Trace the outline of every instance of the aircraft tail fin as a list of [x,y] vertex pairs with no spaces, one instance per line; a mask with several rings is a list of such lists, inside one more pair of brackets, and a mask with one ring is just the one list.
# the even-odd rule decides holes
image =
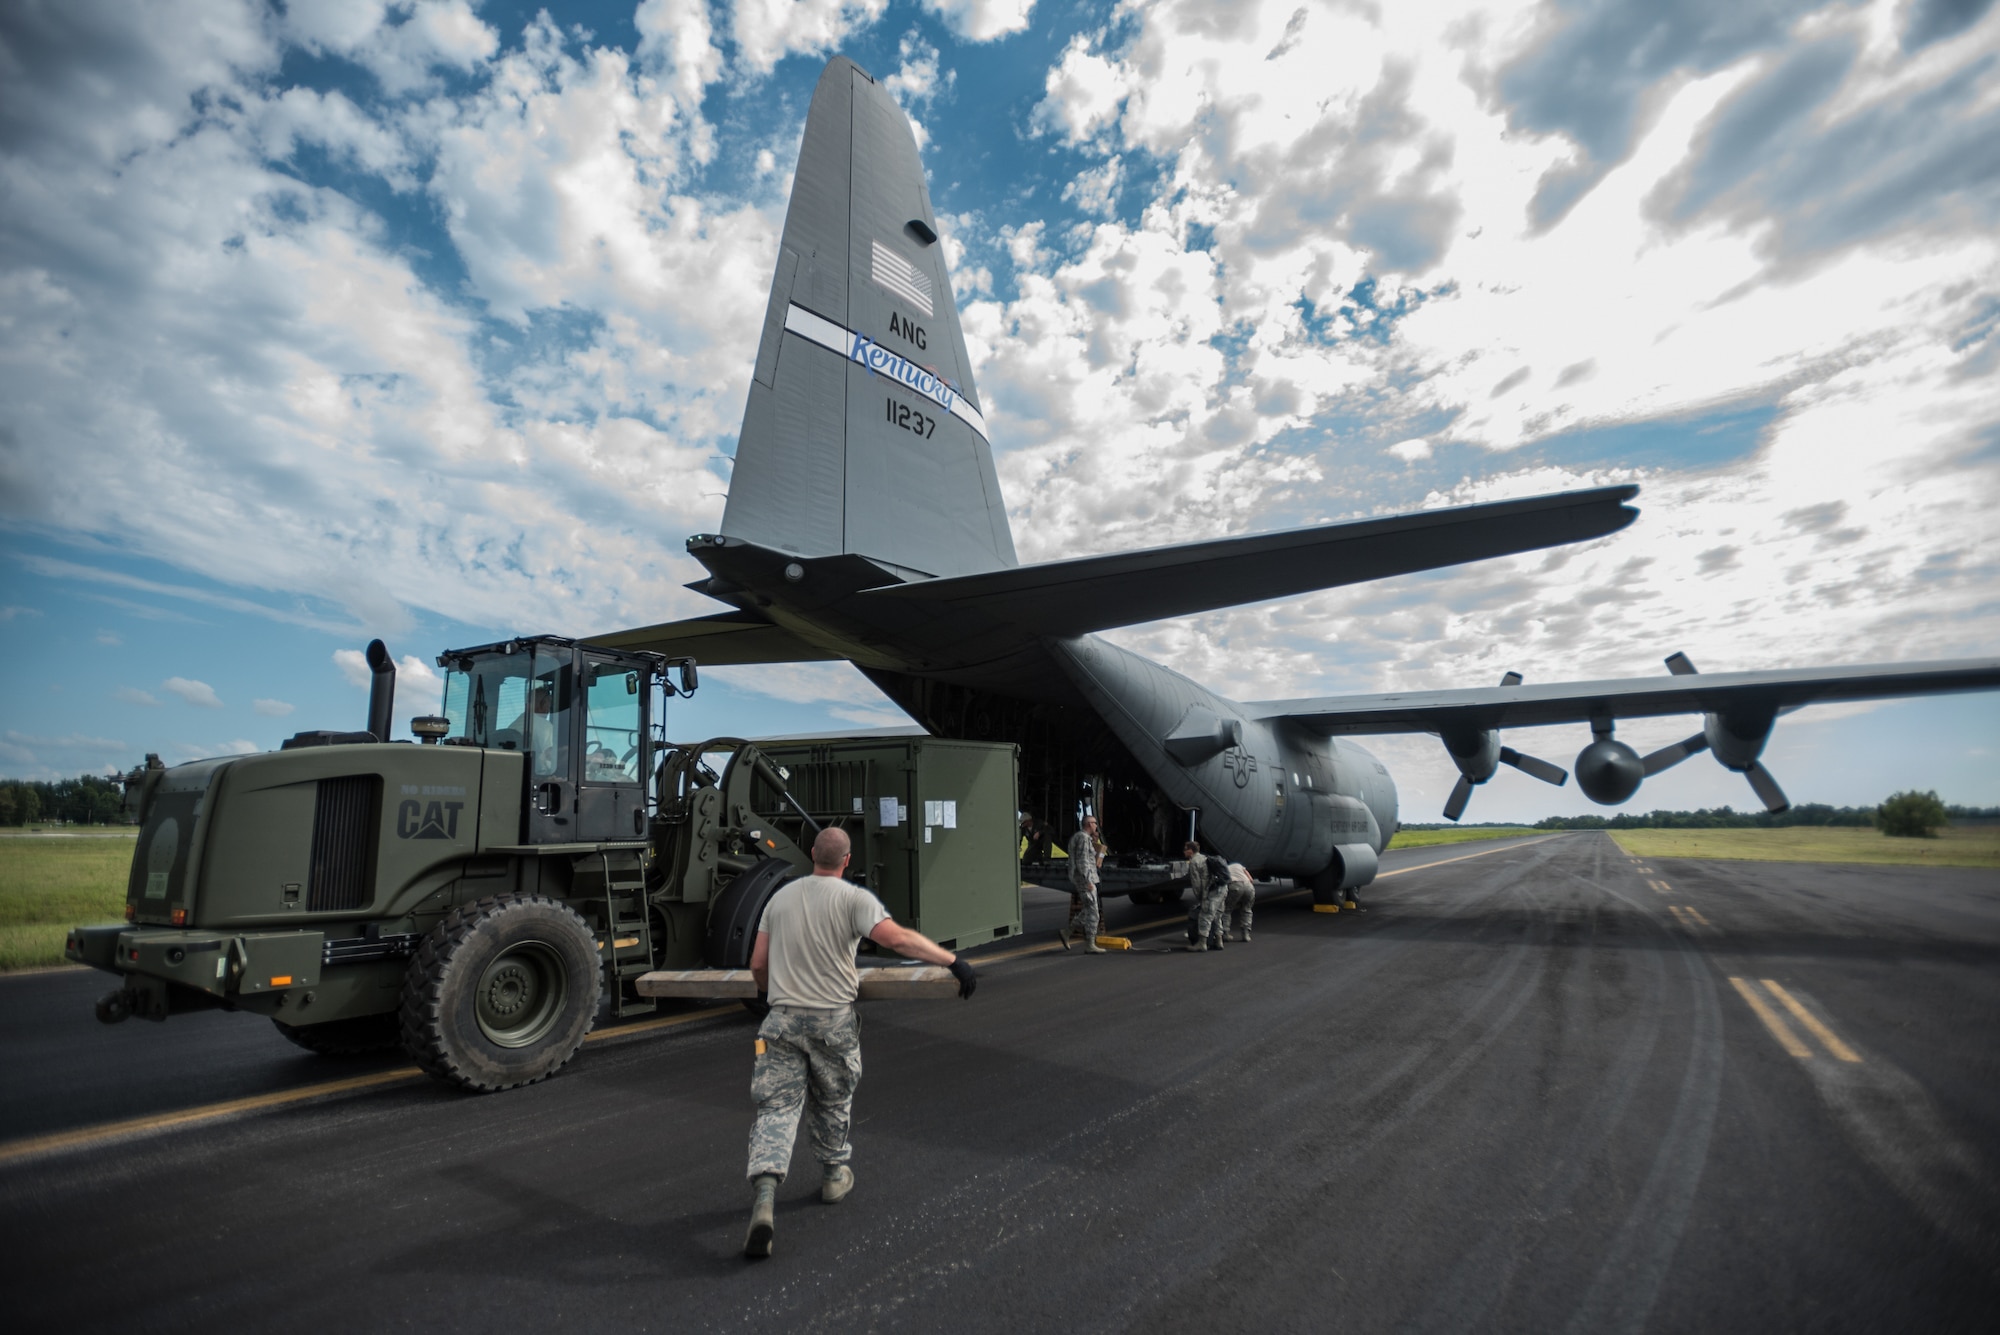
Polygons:
[[809,112],[721,530],[722,534],[807,558],[856,553],[919,577],[971,575],[1016,565],[1014,549],[915,138],[904,114],[872,77],[844,57],[834,57],[822,73]]

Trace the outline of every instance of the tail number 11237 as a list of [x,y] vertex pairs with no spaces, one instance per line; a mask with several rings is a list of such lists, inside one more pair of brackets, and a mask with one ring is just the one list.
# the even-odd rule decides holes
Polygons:
[[885,400],[887,421],[925,438],[933,436],[937,423],[936,419],[889,398]]

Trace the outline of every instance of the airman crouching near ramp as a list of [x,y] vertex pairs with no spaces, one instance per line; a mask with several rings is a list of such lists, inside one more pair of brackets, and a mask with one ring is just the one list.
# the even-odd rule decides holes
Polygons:
[[840,829],[822,829],[812,845],[813,874],[787,884],[771,898],[753,948],[751,971],[771,1007],[758,1032],[751,1091],[758,1110],[749,1141],[748,1175],[755,1193],[744,1255],[764,1258],[772,1253],[776,1188],[788,1172],[801,1113],[807,1117],[815,1155],[823,1167],[822,1201],[838,1204],[854,1186],[849,1135],[852,1099],[862,1073],[856,949],[863,936],[889,950],[951,969],[963,999],[973,994],[977,976],[969,964],[921,934],[896,924],[874,894],[842,878],[851,854],[850,838]]
[[1224,908],[1229,878],[1226,864],[1213,855],[1203,856],[1191,841],[1183,850],[1189,866],[1189,881],[1195,895],[1189,910],[1189,929],[1190,951],[1223,950]]
[[1223,911],[1223,920],[1217,927],[1225,936],[1231,927],[1240,933],[1240,942],[1249,943],[1256,897],[1255,885],[1246,867],[1240,863],[1229,863],[1228,868],[1229,875]]
[[1087,817],[1068,845],[1069,870],[1072,886],[1070,925],[1058,936],[1066,951],[1073,941],[1081,941],[1085,953],[1100,954],[1106,952],[1097,942],[1100,920],[1098,889],[1103,851],[1097,838],[1098,824],[1095,816]]

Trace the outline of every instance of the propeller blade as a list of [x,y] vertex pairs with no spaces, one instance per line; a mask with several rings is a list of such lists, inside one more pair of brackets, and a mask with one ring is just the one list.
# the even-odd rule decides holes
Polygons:
[[1510,747],[1503,747],[1499,753],[1500,762],[1511,766],[1543,782],[1560,787],[1567,783],[1568,773],[1565,769],[1544,760],[1521,753]]
[[1666,665],[1672,675],[1698,675],[1698,670],[1685,653],[1678,651],[1665,660]]
[[1670,768],[1691,756],[1709,749],[1705,734],[1699,733],[1682,741],[1647,755],[1642,762],[1645,775],[1649,777]]
[[1448,820],[1456,822],[1464,812],[1473,788],[1469,780],[1461,775],[1449,796],[1443,812],[1444,817]]
[[1753,762],[1745,774],[1757,796],[1764,802],[1767,811],[1773,815],[1789,810],[1790,802],[1771,774],[1760,762]]

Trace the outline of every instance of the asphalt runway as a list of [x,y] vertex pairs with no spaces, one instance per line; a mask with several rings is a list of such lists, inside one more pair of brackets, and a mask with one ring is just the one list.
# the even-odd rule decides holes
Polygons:
[[[867,1072],[857,1101],[855,1194],[826,1208],[807,1152],[781,1189],[776,1256],[742,1260],[751,1019],[733,1008],[594,1042],[552,1082],[481,1099],[373,1066],[298,1055],[262,1021],[219,1014],[98,1027],[87,1005],[105,980],[71,972],[0,980],[0,1268],[13,1329],[361,1328],[603,1329],[1688,1330],[1993,1330],[2000,1298],[2000,877],[1988,871],[1631,859],[1600,834],[1394,853],[1360,915],[1308,913],[1301,895],[1262,904],[1253,942],[1216,955],[1035,953],[991,963],[973,1002],[877,1003],[864,1011]],[[272,1106],[50,1149],[32,1138],[260,1096]],[[1028,891],[1030,948],[1061,918],[1062,896]],[[282,1101],[342,1076],[379,1082],[341,1095]],[[1111,925],[1159,922],[1162,909],[1118,905]]]

